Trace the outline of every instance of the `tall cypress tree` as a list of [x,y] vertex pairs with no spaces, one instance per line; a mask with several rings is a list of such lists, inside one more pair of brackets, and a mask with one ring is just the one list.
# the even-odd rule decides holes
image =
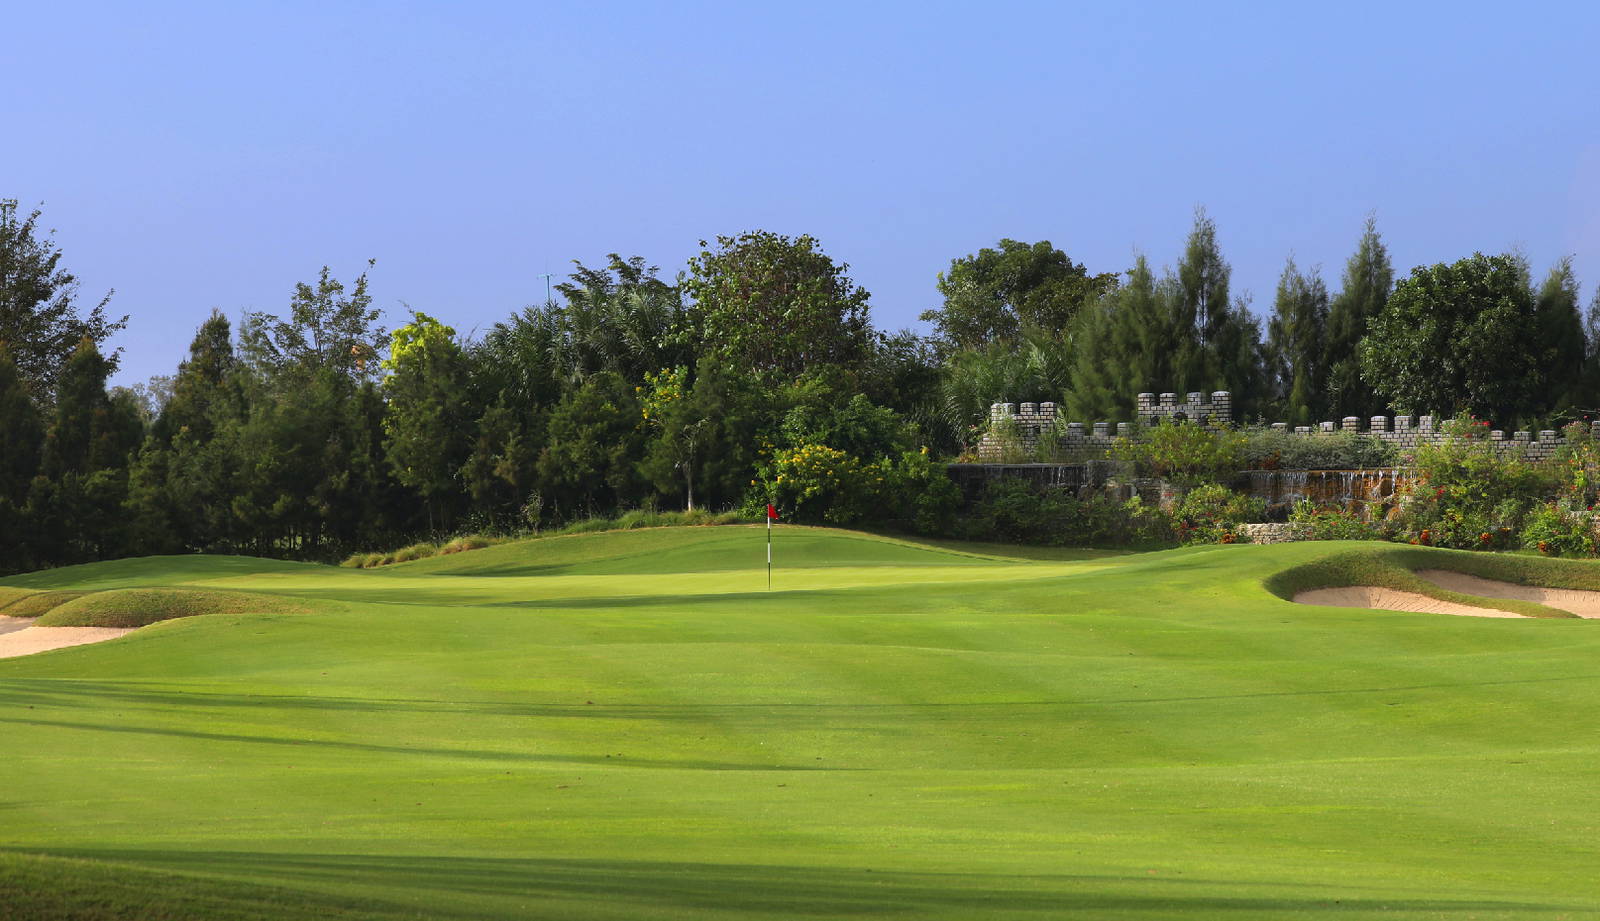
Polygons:
[[1594,400],[1587,392],[1583,378],[1586,353],[1586,341],[1577,280],[1569,256],[1554,265],[1535,294],[1536,338],[1546,357],[1544,370],[1548,385],[1543,391],[1548,400],[1547,409],[1562,410],[1583,406]]
[[1174,329],[1178,286],[1170,279],[1158,281],[1143,254],[1127,274],[1127,283],[1084,305],[1072,327],[1072,367],[1065,399],[1068,416],[1079,421],[1130,420],[1137,393],[1170,387],[1176,378],[1174,367],[1179,345],[1188,339]]
[[44,433],[43,423],[23,380],[7,349],[0,347],[0,434],[0,499],[7,499],[18,505],[24,501],[30,482],[38,470],[40,448]]
[[233,378],[239,366],[234,351],[229,321],[221,312],[214,310],[198,329],[190,346],[188,358],[181,363],[172,384],[172,395],[155,424],[155,435],[162,444],[168,444],[174,435],[185,430],[200,443],[209,442],[214,434],[213,412],[237,408],[233,403],[238,394],[237,382]]
[[1202,209],[1197,209],[1194,224],[1186,242],[1184,255],[1178,264],[1176,275],[1178,298],[1175,304],[1174,329],[1181,336],[1176,362],[1177,379],[1160,387],[1172,386],[1180,390],[1207,389],[1215,383],[1221,365],[1215,348],[1224,336],[1230,313],[1229,294],[1231,267],[1222,257],[1217,243],[1215,224]]
[[1343,274],[1341,292],[1331,301],[1322,363],[1327,369],[1328,381],[1327,390],[1328,408],[1333,414],[1367,416],[1382,413],[1388,406],[1363,378],[1358,344],[1366,336],[1370,319],[1382,311],[1393,288],[1394,278],[1387,250],[1376,228],[1375,219],[1369,216],[1355,253],[1348,260]]
[[1259,324],[1244,302],[1230,301],[1231,266],[1222,258],[1217,241],[1215,223],[1199,209],[1174,280],[1173,335],[1177,338],[1176,375],[1171,385],[1182,391],[1209,391],[1223,389],[1233,392],[1235,416],[1241,418],[1260,413],[1266,387]]
[[66,473],[87,474],[93,467],[92,456],[105,454],[99,448],[111,415],[111,407],[105,384],[111,369],[90,338],[84,338],[63,368],[59,378],[55,415],[44,444],[43,465],[46,474],[55,479]]
[[1325,402],[1327,369],[1323,362],[1323,347],[1329,311],[1328,290],[1315,269],[1309,275],[1300,271],[1291,256],[1278,282],[1267,345],[1268,367],[1273,395],[1283,420],[1292,425],[1307,425],[1319,419],[1328,409]]

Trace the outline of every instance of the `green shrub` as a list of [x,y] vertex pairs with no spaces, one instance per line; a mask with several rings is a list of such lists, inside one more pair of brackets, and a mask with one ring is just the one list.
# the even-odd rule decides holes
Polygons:
[[1230,476],[1241,468],[1246,440],[1243,434],[1232,429],[1209,427],[1196,424],[1162,422],[1133,437],[1118,438],[1111,449],[1114,458],[1131,466],[1136,475],[1159,477],[1183,484],[1212,483]]
[[1289,470],[1379,468],[1396,466],[1399,462],[1399,453],[1395,447],[1379,438],[1347,432],[1317,433],[1309,436],[1253,427],[1246,432],[1241,454],[1242,469],[1285,469]]
[[361,568],[365,566],[367,558],[371,554],[361,553],[354,553],[343,560],[339,565],[345,568]]
[[1600,545],[1597,541],[1597,520],[1594,512],[1588,509],[1572,510],[1564,508],[1556,501],[1535,508],[1527,517],[1521,535],[1522,546],[1552,556],[1593,556],[1600,552]]
[[1265,502],[1261,499],[1237,493],[1221,485],[1209,484],[1192,489],[1184,498],[1175,512],[1177,534],[1184,544],[1205,543],[1233,543],[1242,541],[1237,528],[1242,523],[1258,521],[1265,517]]
[[958,539],[1067,546],[1103,547],[1118,546],[1169,546],[1174,538],[1171,517],[1135,498],[1124,503],[1098,495],[1083,500],[1059,489],[1037,490],[1023,480],[1001,479],[990,483],[968,513],[956,519],[950,532]]
[[795,448],[778,450],[771,461],[758,468],[757,482],[747,495],[745,511],[753,515],[771,501],[786,519],[803,523],[853,524],[882,509],[882,500],[889,491],[890,461],[865,462],[846,452],[821,444],[804,444]]
[[1306,538],[1313,540],[1385,540],[1387,535],[1379,523],[1367,520],[1361,513],[1343,508],[1319,508],[1309,500],[1301,500],[1295,504],[1289,516],[1289,522],[1300,525]]
[[1464,415],[1445,424],[1448,439],[1418,446],[1413,464],[1417,476],[1403,489],[1394,515],[1399,538],[1415,544],[1463,549],[1502,549],[1518,546],[1526,517],[1558,490],[1558,477],[1554,468],[1528,463],[1519,453],[1502,450],[1487,439],[1487,424]]

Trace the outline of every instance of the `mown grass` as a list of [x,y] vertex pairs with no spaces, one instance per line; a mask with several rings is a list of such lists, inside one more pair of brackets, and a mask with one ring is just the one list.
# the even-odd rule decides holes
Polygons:
[[[1036,560],[825,529],[778,528],[773,592],[765,591],[764,527],[637,529],[527,540],[370,572],[218,558],[149,559],[3,580],[37,590],[150,588],[262,593],[308,607],[310,616],[242,612],[186,618],[107,643],[0,662],[0,904],[31,918],[357,917],[431,919],[1157,919],[1600,918],[1600,881],[1581,868],[1600,864],[1600,625],[1578,620],[1484,619],[1292,605],[1263,586],[1276,575],[1371,548],[1351,543],[1207,547],[1079,560]],[[1452,553],[1415,551],[1402,568],[1451,568]]]
[[1600,566],[1590,562],[1537,557],[1409,547],[1377,547],[1332,555],[1273,574],[1264,585],[1281,599],[1292,600],[1298,593],[1315,589],[1360,586],[1382,587],[1419,594],[1443,601],[1483,607],[1538,618],[1578,618],[1577,614],[1528,601],[1478,596],[1446,589],[1416,574],[1419,569],[1442,569],[1520,585],[1600,591]]
[[178,588],[127,588],[80,594],[56,606],[37,620],[38,626],[70,626],[135,628],[166,620],[204,615],[225,614],[237,615],[307,613],[308,607],[277,597],[258,593]]

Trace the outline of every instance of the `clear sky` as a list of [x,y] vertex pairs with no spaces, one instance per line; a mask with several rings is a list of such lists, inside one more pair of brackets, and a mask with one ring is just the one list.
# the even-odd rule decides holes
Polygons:
[[1266,311],[1285,258],[1322,267],[1332,287],[1369,211],[1375,214],[1398,269],[1520,247],[1538,271],[1571,254],[1588,300],[1600,278],[1600,4],[802,3],[32,3],[9,4],[0,20],[0,196],[41,206],[89,300],[115,287],[114,310],[131,314],[119,383],[171,372],[209,309],[284,311],[294,281],[312,279],[323,264],[350,279],[373,257],[372,290],[394,323],[408,303],[469,333],[544,297],[543,273],[636,253],[676,275],[701,239],[758,228],[814,236],[871,292],[875,323],[897,329],[937,302],[935,277],[952,259],[1004,238],[1051,241],[1094,271],[1121,271],[1142,251],[1158,266],[1174,262],[1198,204],[1213,216],[1239,292]]

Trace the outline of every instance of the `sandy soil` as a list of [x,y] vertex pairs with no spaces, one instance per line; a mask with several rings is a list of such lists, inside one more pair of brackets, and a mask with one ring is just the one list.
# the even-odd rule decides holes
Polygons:
[[0,658],[14,657],[56,649],[113,639],[130,633],[133,629],[93,627],[34,627],[32,619],[11,617],[0,615]]
[[1318,589],[1297,593],[1293,600],[1298,603],[1328,606],[1378,609],[1383,610],[1503,618],[1517,618],[1521,616],[1515,613],[1443,601],[1420,594],[1379,587],[1355,586],[1351,587]]
[[1575,614],[1584,618],[1600,618],[1600,592],[1527,586],[1486,579],[1471,575],[1445,570],[1421,570],[1418,575],[1448,590],[1481,596],[1531,601]]

